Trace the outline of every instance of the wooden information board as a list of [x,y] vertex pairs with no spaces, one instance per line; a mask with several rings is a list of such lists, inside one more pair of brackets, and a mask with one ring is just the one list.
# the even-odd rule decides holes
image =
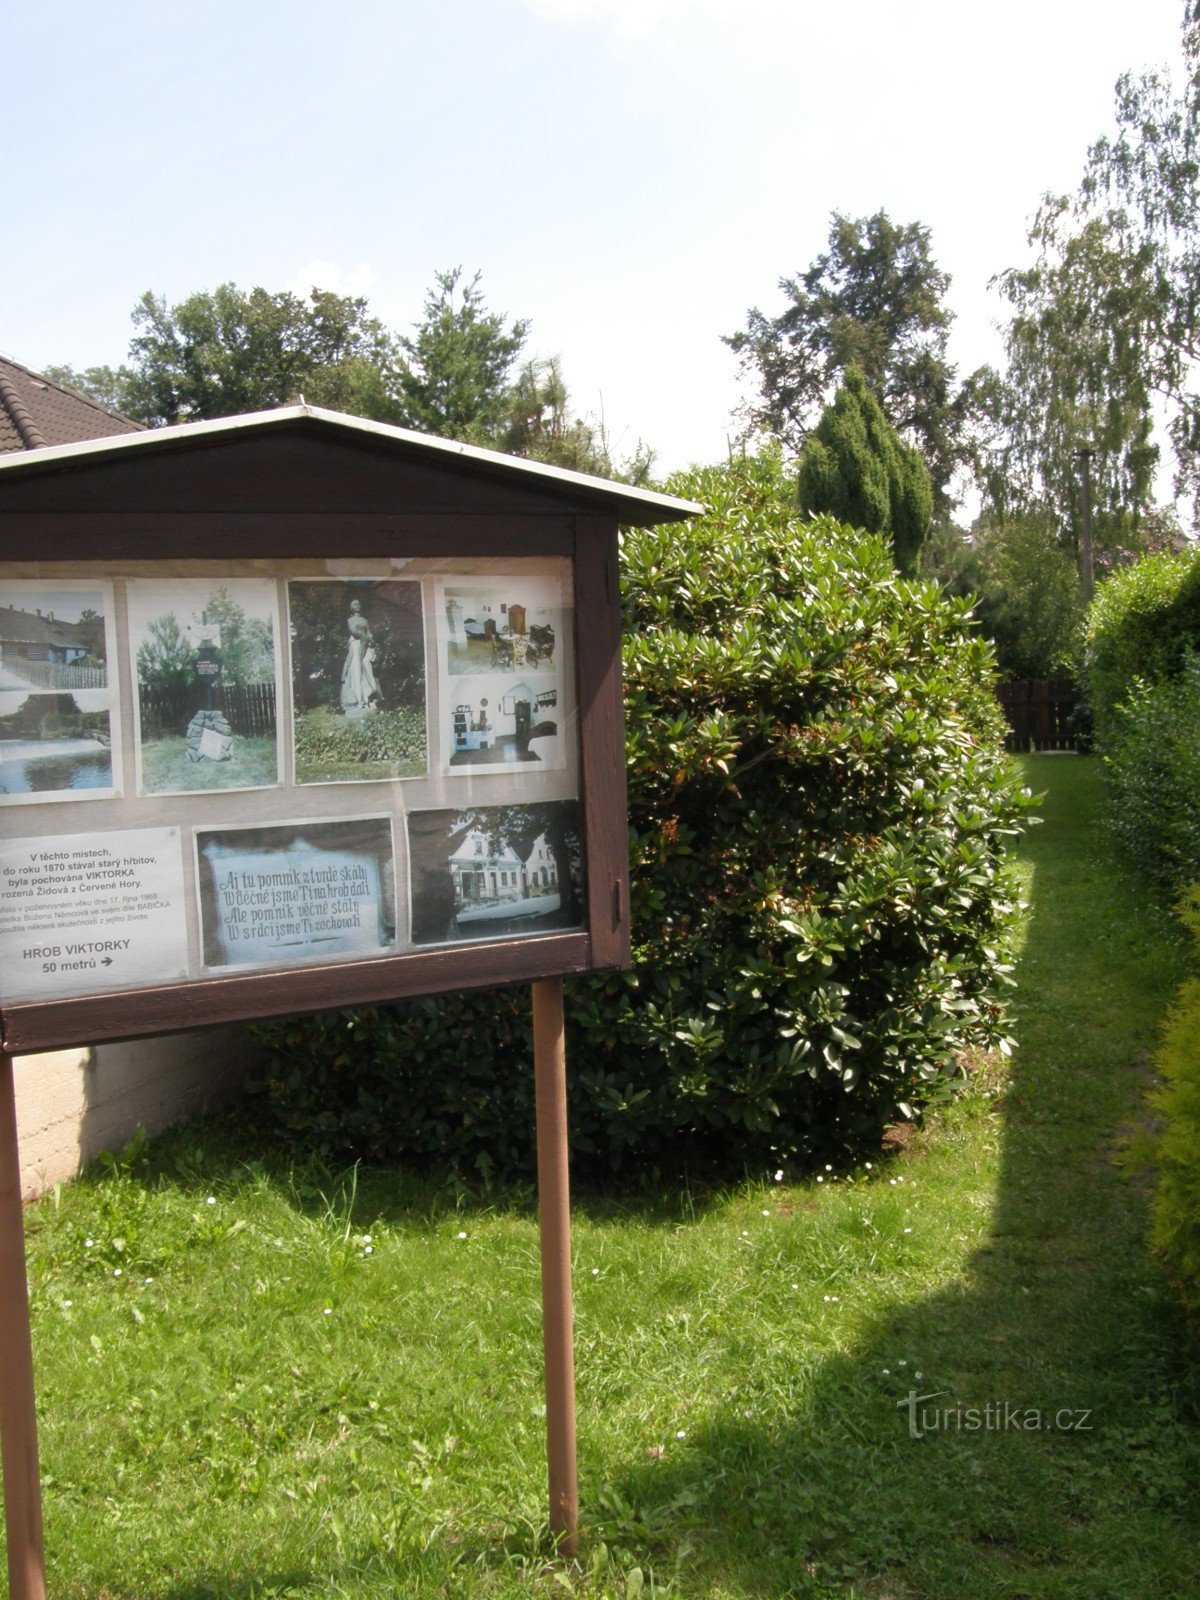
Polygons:
[[562,977],[627,964],[629,941],[617,521],[647,524],[690,516],[696,505],[301,406],[274,412],[29,452],[0,461],[0,1038],[7,1082],[0,1090],[0,1351],[6,1376],[0,1399],[11,1594],[41,1600],[41,1534],[11,1061],[12,1055],[225,1022],[515,982],[533,982],[552,1527],[570,1544],[576,1531]]

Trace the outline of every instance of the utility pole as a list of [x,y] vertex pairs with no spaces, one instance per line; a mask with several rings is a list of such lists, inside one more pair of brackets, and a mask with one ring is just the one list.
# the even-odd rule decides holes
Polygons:
[[1094,451],[1089,447],[1083,447],[1074,452],[1081,462],[1082,492],[1082,524],[1080,557],[1083,598],[1085,605],[1090,605],[1094,592],[1091,508],[1091,492],[1090,463]]

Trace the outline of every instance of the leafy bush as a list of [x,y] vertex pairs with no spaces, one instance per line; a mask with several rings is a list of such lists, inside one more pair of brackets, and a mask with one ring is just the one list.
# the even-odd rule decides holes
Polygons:
[[1200,650],[1200,548],[1180,553],[1151,555],[1119,571],[1100,586],[1087,617],[1084,656],[1084,675],[1100,748],[1107,750],[1114,736],[1113,719],[1137,679],[1152,684],[1181,675],[1189,652]]
[[1173,889],[1200,878],[1200,656],[1194,655],[1183,675],[1155,683],[1137,682],[1108,720],[1107,768],[1111,824],[1134,860],[1149,877]]
[[[1195,1311],[1200,1312],[1200,977],[1186,980],[1167,1019],[1156,1062],[1164,1081],[1154,1100],[1166,1123],[1157,1148],[1158,1175],[1151,1236],[1184,1300]],[[1182,914],[1200,949],[1200,884],[1194,885],[1183,898]]]
[[1152,555],[1117,573],[1100,587],[1087,618],[1084,665],[1087,699],[1094,718],[1096,748],[1106,761],[1111,822],[1138,864],[1154,879],[1176,888],[1200,875],[1200,549],[1182,553]]
[[[570,1098],[575,1158],[606,1166],[710,1160],[731,1167],[783,1157],[827,1160],[877,1139],[884,1124],[942,1093],[956,1049],[996,1044],[1002,1033],[1003,942],[1013,906],[1001,854],[1025,803],[1004,755],[989,648],[971,631],[968,606],[896,575],[887,539],[802,517],[778,460],[767,457],[677,478],[670,487],[711,507],[696,524],[626,533],[622,548],[634,955],[631,973],[594,976],[568,986]],[[338,1155],[429,1156],[466,1166],[512,1169],[528,1162],[533,1122],[527,992],[446,997],[264,1027],[273,1055],[262,1089],[281,1127]]]
[[425,760],[425,723],[423,710],[406,707],[376,711],[358,720],[333,714],[310,713],[295,720],[295,743],[297,764],[305,769],[335,768],[376,763],[395,763],[412,772],[423,771]]

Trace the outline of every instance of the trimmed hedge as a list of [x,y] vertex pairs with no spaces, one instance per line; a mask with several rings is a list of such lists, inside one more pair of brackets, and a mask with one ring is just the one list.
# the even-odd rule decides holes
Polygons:
[[1184,552],[1151,555],[1117,571],[1100,586],[1088,613],[1085,632],[1084,675],[1099,744],[1104,748],[1119,732],[1112,723],[1135,681],[1157,683],[1181,675],[1189,652],[1200,650],[1200,547]]
[[1084,659],[1086,694],[1094,719],[1096,748],[1105,760],[1110,819],[1137,864],[1153,879],[1174,890],[1200,876],[1200,549],[1182,553],[1152,555],[1120,571],[1102,585],[1088,613]]
[[1195,654],[1183,675],[1152,684],[1136,682],[1111,718],[1105,756],[1110,822],[1132,859],[1147,876],[1170,891],[1200,878],[1200,653]]
[[[1156,1151],[1158,1173],[1153,1215],[1152,1240],[1184,1301],[1194,1311],[1200,1314],[1200,976],[1185,981],[1167,1018],[1156,1062],[1164,1081],[1153,1099],[1166,1124]],[[1200,883],[1192,887],[1182,901],[1182,913],[1200,951]]]
[[[692,526],[628,532],[622,547],[634,969],[568,985],[572,1134],[577,1165],[716,1164],[730,1170],[780,1159],[829,1160],[875,1142],[885,1124],[942,1092],[959,1048],[996,1045],[1003,1035],[1004,940],[1015,908],[1002,856],[1027,801],[1003,752],[990,649],[971,629],[969,606],[896,574],[887,540],[802,516],[778,458],[764,457],[679,477],[669,487],[711,508]],[[528,1168],[533,1124],[527,991],[448,997],[262,1027],[273,1058],[260,1088],[269,1112],[287,1133],[338,1157],[424,1157],[485,1172]]]

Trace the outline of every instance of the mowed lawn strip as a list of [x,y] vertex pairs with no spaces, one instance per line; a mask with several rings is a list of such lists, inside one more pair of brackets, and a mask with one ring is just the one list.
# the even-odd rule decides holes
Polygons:
[[[1145,1195],[1115,1159],[1142,1119],[1146,1051],[1185,960],[1170,924],[1115,860],[1100,823],[1099,770],[1090,759],[1032,758],[1030,786],[1048,791],[1043,820],[1018,846],[1031,908],[1018,973],[1019,1050],[1007,1075],[982,1071],[968,1094],[868,1169],[775,1177],[700,1197],[668,1184],[633,1201],[579,1196],[574,1228],[583,1550],[579,1568],[556,1566],[547,1544],[536,1213],[527,1193],[484,1201],[454,1186],[386,1171],[337,1174],[279,1157],[236,1115],[180,1130],[41,1201],[28,1215],[50,1592],[58,1600],[521,1595],[771,1597],[1195,1596],[1199,1590],[1195,1346],[1144,1251]],[[1034,1410],[1057,1426],[1025,1426]]]

